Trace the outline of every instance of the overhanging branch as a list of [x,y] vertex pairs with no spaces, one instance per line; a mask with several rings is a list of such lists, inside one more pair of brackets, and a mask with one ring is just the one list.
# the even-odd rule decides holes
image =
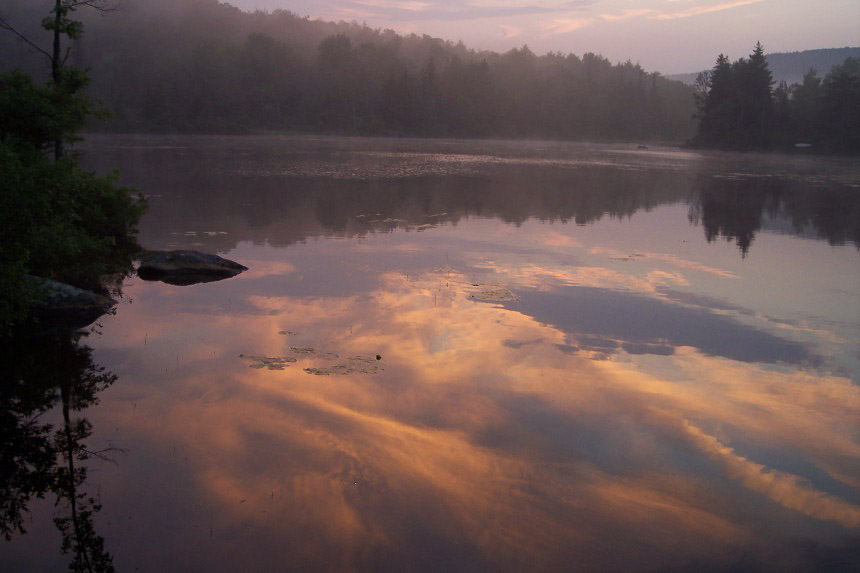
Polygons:
[[73,9],[83,6],[91,8],[101,12],[109,12],[117,9],[117,5],[109,3],[105,0],[73,0],[66,3],[66,6]]
[[0,17],[0,29],[8,31],[12,33],[32,48],[48,58],[49,60],[53,59],[51,54],[34,43],[8,23],[4,18]]

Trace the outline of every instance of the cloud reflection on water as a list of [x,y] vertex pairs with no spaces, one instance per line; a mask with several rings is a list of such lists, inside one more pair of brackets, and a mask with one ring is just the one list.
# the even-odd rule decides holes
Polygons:
[[[175,174],[151,213],[143,238],[158,244],[187,240],[171,233],[188,224],[220,232],[195,238],[252,268],[233,280],[185,289],[135,282],[125,292],[135,300],[106,320],[96,355],[122,378],[107,394],[94,422],[133,451],[125,467],[103,468],[101,486],[116,537],[134,539],[129,563],[162,570],[177,555],[208,569],[404,569],[526,569],[789,568],[841,562],[858,540],[860,443],[854,430],[860,409],[857,306],[855,250],[767,231],[772,213],[798,236],[820,235],[832,244],[857,243],[854,201],[845,180],[817,189],[817,164],[787,168],[786,160],[618,150],[547,144],[544,150],[509,142],[375,142],[320,139],[319,145],[288,138],[240,139],[251,151],[243,156],[207,138],[215,151],[188,150],[179,169],[163,151],[135,151],[130,172],[152,188],[161,171]],[[324,354],[381,356],[379,373],[315,376],[304,370],[336,364]],[[731,203],[713,173],[725,165],[738,165],[741,180],[779,169],[780,177],[750,188],[734,182],[727,191],[746,191],[754,201]],[[254,369],[239,354],[296,358],[278,370]],[[742,208],[741,226],[729,225],[729,205]],[[311,165],[312,173],[284,175],[293,165]],[[414,154],[399,151],[430,146],[449,150]],[[843,217],[819,217],[844,202]],[[355,164],[368,171],[344,180]]]
[[[124,389],[144,384],[150,396],[138,402],[138,413],[104,423],[125,425],[151,442],[181,439],[191,466],[158,470],[188,472],[224,547],[256,547],[259,553],[289,554],[293,565],[311,567],[322,559],[338,569],[384,567],[410,561],[428,569],[448,566],[556,568],[571,564],[628,567],[649,555],[649,566],[685,566],[705,557],[728,567],[727,547],[744,563],[755,563],[762,548],[808,531],[807,517],[847,528],[858,528],[856,468],[860,446],[846,431],[860,412],[860,393],[848,379],[794,366],[775,371],[762,360],[800,365],[812,354],[803,346],[700,308],[691,309],[659,299],[660,287],[617,272],[574,272],[576,287],[564,281],[543,281],[543,291],[532,286],[533,276],[561,276],[551,269],[523,273],[523,288],[498,266],[492,274],[522,294],[522,302],[483,303],[467,297],[474,278],[448,267],[407,274],[390,270],[354,284],[368,289],[349,296],[293,296],[289,280],[276,295],[271,286],[305,270],[300,263],[279,264],[277,250],[255,249],[257,274],[199,289],[193,296],[165,285],[134,284],[135,301],[111,321],[147,324],[147,371],[123,372]],[[302,370],[321,361],[307,356],[282,371],[253,370],[238,358],[239,352],[285,354],[291,345],[313,346],[342,355],[380,353],[385,371],[319,379]],[[614,348],[600,361],[559,349],[578,336],[606,336],[630,345],[654,342],[671,349],[671,357]],[[758,462],[754,454],[763,447],[805,462],[792,470]],[[680,314],[676,325],[664,331],[647,317]],[[744,352],[705,337],[702,330],[746,348]],[[139,332],[121,352],[141,353]]]

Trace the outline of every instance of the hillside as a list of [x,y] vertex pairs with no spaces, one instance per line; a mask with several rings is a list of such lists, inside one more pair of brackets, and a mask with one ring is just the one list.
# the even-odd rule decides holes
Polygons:
[[[84,36],[73,48],[70,62],[91,72],[90,96],[113,112],[113,119],[89,128],[134,131],[225,132],[274,131],[376,135],[537,138],[682,143],[694,133],[692,89],[630,62],[615,64],[594,53],[536,55],[525,46],[502,54],[472,50],[461,44],[417,34],[402,35],[353,23],[315,21],[284,11],[248,13],[216,0],[137,0],[105,15],[82,9],[75,13],[84,22]],[[0,34],[0,72],[18,68],[45,78],[45,67],[35,52],[9,34]],[[37,29],[44,13],[44,2],[23,0],[7,16],[44,45],[46,33]]]
[[[766,59],[774,79],[777,83],[784,81],[789,85],[801,82],[804,76],[810,69],[814,69],[820,77],[826,75],[833,66],[842,64],[847,57],[860,58],[860,47],[847,47],[843,48],[820,49],[797,52],[767,54]],[[669,75],[669,79],[677,80],[689,85],[693,85],[699,72]]]

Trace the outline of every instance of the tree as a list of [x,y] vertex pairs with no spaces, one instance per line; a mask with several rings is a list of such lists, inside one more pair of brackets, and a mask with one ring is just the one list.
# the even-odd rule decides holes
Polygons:
[[704,93],[700,92],[697,100],[698,108],[699,129],[695,139],[696,144],[707,147],[721,147],[732,139],[736,124],[737,109],[735,81],[733,69],[728,58],[723,54],[719,54],[714,67],[706,77],[702,76],[699,80],[698,88]]
[[699,129],[693,143],[705,147],[734,148],[764,148],[771,144],[770,133],[773,116],[773,80],[761,44],[757,43],[749,59],[740,59],[733,64],[721,53],[715,65],[708,75],[699,79],[698,93],[694,96],[698,109]]
[[[0,336],[9,334],[13,326],[24,321],[31,292],[27,285],[26,274],[53,279],[87,289],[103,292],[119,284],[106,285],[101,277],[112,275],[119,277],[132,271],[132,257],[139,249],[136,239],[137,225],[145,204],[129,189],[118,186],[116,175],[101,177],[81,169],[74,158],[62,154],[63,142],[72,139],[91,113],[91,106],[79,91],[89,79],[82,71],[60,66],[60,83],[37,84],[30,76],[18,71],[0,76],[0,227]],[[59,29],[79,33],[81,29],[68,23],[64,10],[91,3],[58,3],[61,15]],[[53,148],[53,161],[47,156]]]
[[[530,137],[681,141],[694,135],[690,88],[662,77],[649,76],[638,66],[629,62],[615,65],[599,55],[537,54],[524,47],[502,54],[471,50],[462,45],[425,36],[403,36],[354,24],[313,21],[284,12],[251,14],[213,0],[167,4],[161,1],[136,3],[136,9],[117,13],[113,18],[98,18],[96,14],[74,13],[86,23],[85,41],[75,43],[69,63],[94,70],[86,93],[110,107],[115,116],[111,123],[90,123],[90,129],[209,131],[301,130],[305,132]],[[7,45],[0,45],[0,68],[34,66],[6,47],[15,39],[6,33]],[[22,27],[28,37],[38,39],[38,33]],[[32,59],[46,58],[35,51]]]
[[758,41],[753,52],[747,60],[742,59],[737,62],[735,71],[737,82],[739,108],[739,123],[742,139],[740,143],[742,147],[764,148],[769,145],[769,131],[771,124],[773,109],[773,92],[772,87],[774,82],[765,57],[762,45]]
[[790,141],[796,130],[794,114],[792,108],[791,99],[791,90],[785,81],[781,81],[773,93],[773,115],[772,119],[773,127],[773,132],[771,135],[772,142],[777,143],[782,143]]
[[[71,46],[67,46],[63,51],[62,37],[66,36],[71,42],[80,38],[83,32],[83,25],[78,21],[71,19],[70,15],[80,7],[87,7],[103,12],[115,9],[104,0],[54,0],[53,14],[42,21],[42,27],[52,33],[52,46],[50,50],[44,49],[20,32],[7,20],[0,15],[0,28],[12,33],[50,60],[52,93],[51,98],[54,106],[63,109],[71,105],[79,108],[84,100],[77,95],[89,83],[86,75],[79,70],[66,68],[66,63],[71,51]],[[64,142],[72,137],[72,133],[60,130],[53,133],[54,158],[58,160],[64,156]],[[87,105],[84,116],[93,112]]]
[[835,66],[825,78],[822,87],[820,114],[820,121],[823,132],[827,134],[826,147],[833,151],[860,152],[860,135],[857,130],[860,123],[860,60],[848,57],[842,65]]
[[810,69],[804,76],[801,84],[795,84],[791,89],[791,105],[794,122],[794,135],[796,142],[817,143],[820,129],[818,121],[821,93],[821,80],[814,69]]
[[[92,349],[80,342],[80,336],[55,331],[37,336],[14,337],[0,346],[0,359],[4,366],[0,379],[0,509],[0,532],[8,541],[15,535],[26,534],[30,501],[53,493],[56,497],[55,525],[62,535],[61,551],[70,556],[69,570],[77,572],[113,572],[112,556],[105,549],[104,540],[95,529],[94,516],[101,509],[97,498],[86,492],[87,460],[94,457],[108,461],[109,450],[91,451],[85,443],[92,431],[90,422],[83,416],[74,414],[99,403],[99,393],[114,383],[117,377],[92,361]],[[62,422],[58,425],[49,421],[48,413],[57,407],[62,410]]]

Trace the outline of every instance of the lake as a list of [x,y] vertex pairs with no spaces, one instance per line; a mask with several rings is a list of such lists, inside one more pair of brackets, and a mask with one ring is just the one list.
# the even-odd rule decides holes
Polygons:
[[[183,286],[127,278],[115,315],[105,316],[78,343],[13,351],[62,378],[64,367],[92,383],[94,395],[72,414],[91,423],[86,471],[77,491],[93,500],[92,526],[119,571],[368,571],[850,569],[860,566],[860,167],[849,159],[695,152],[668,148],[535,142],[256,136],[92,136],[78,146],[86,165],[103,173],[119,167],[122,181],[149,197],[139,241],[148,249],[198,249],[238,261],[250,269],[230,280]],[[0,564],[3,571],[63,571],[71,560],[51,519],[64,510],[49,497],[28,501],[27,531],[4,543]],[[57,405],[39,420],[61,420]]]

